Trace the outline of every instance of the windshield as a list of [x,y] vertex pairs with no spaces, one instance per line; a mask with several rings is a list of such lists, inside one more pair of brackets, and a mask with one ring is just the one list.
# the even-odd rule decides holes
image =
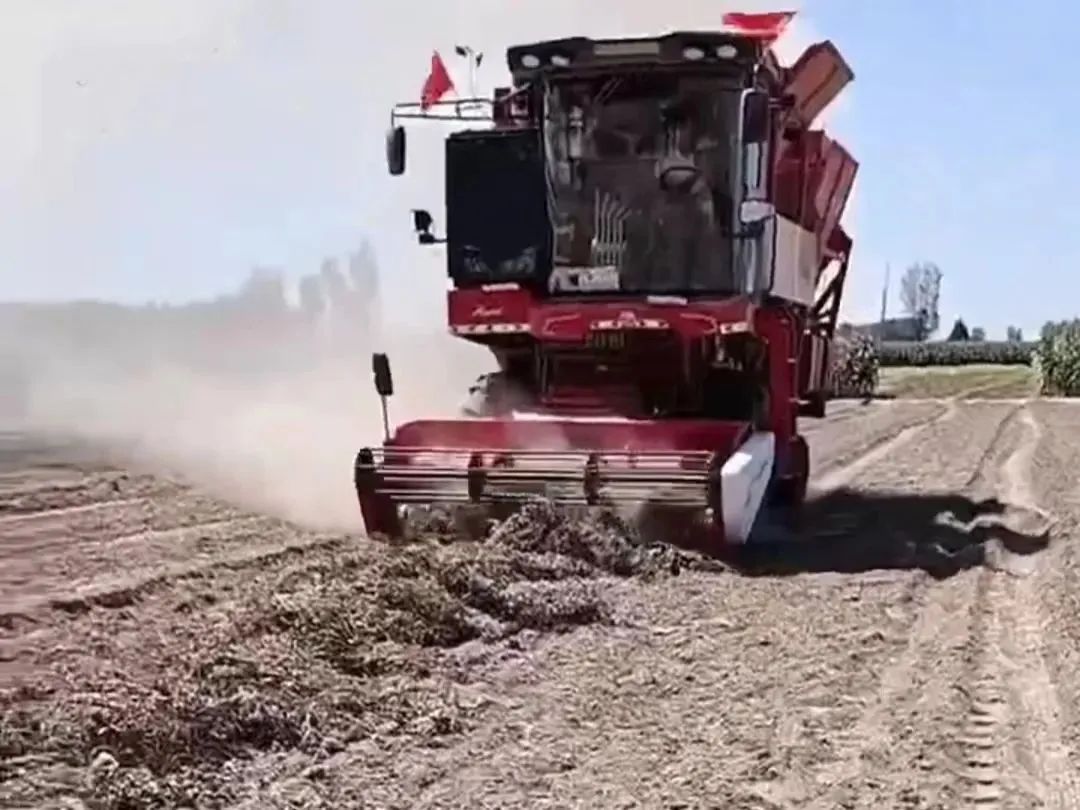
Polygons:
[[739,92],[721,87],[718,78],[655,73],[572,79],[550,83],[545,89],[544,142],[556,243],[552,291],[616,290],[661,293],[738,293],[744,286],[733,270],[731,234]]

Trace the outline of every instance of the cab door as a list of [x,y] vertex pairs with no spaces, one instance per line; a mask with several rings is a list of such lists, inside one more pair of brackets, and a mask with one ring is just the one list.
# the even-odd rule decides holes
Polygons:
[[771,165],[771,138],[772,126],[769,94],[756,90],[748,90],[743,93],[740,114],[739,186],[735,211],[735,246],[736,266],[741,270],[745,293],[751,294],[764,294],[771,290],[776,230],[775,209],[770,199]]

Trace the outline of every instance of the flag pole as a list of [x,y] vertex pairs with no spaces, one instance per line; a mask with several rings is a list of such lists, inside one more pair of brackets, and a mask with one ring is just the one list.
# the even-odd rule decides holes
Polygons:
[[475,99],[476,97],[476,65],[475,54],[472,48],[468,47],[469,59],[469,92],[470,98]]

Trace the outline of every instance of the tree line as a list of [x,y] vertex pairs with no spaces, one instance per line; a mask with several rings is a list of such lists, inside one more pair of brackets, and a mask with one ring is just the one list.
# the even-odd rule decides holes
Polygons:
[[176,304],[151,302],[138,306],[91,300],[33,304],[0,304],[0,345],[13,346],[23,362],[36,366],[69,363],[83,357],[116,369],[134,370],[170,363],[202,371],[218,371],[246,375],[287,368],[301,369],[315,357],[323,358],[356,356],[382,331],[379,275],[374,250],[366,242],[343,258],[327,257],[318,269],[292,281],[281,269],[256,266],[234,292],[209,299]]
[[[936,263],[930,262],[916,262],[907,267],[900,281],[900,296],[902,308],[911,324],[912,338],[919,342],[927,341],[940,327],[939,299],[943,273]],[[969,327],[962,318],[957,318],[945,339],[947,341],[971,341],[982,342],[987,340],[985,330],[980,326]],[[1021,344],[1024,340],[1021,328],[1009,325],[1006,331],[1006,342]]]

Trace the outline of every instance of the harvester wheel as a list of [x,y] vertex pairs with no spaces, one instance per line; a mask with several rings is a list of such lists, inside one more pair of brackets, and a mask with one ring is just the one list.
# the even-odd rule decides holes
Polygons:
[[823,418],[826,414],[826,403],[828,399],[827,393],[823,392],[814,392],[807,395],[805,408],[802,414],[814,418]]
[[764,386],[760,386],[755,389],[755,394],[752,409],[752,422],[756,430],[768,430],[770,423],[771,400],[768,388]]
[[792,444],[790,468],[785,476],[777,478],[770,484],[762,514],[762,530],[758,536],[766,536],[770,539],[782,535],[788,540],[801,531],[803,508],[806,496],[809,470],[809,459],[808,448],[803,437],[797,436]]

